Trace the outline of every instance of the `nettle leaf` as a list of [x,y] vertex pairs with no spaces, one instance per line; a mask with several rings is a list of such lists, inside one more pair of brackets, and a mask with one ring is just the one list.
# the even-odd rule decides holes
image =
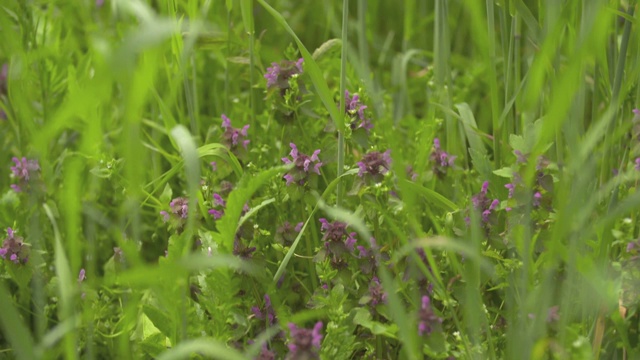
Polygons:
[[354,315],[353,322],[354,324],[359,325],[369,330],[372,334],[377,335],[381,335],[393,339],[397,339],[396,335],[398,331],[398,327],[395,323],[389,324],[383,324],[379,322],[372,320],[370,311],[366,308],[358,308],[353,311]]
[[155,307],[148,304],[144,304],[143,307],[143,313],[147,316],[154,326],[168,338],[173,338],[173,330],[175,327],[169,315]]
[[493,173],[498,176],[506,178],[512,178],[513,176],[513,169],[510,167],[506,167],[496,170],[494,170]]

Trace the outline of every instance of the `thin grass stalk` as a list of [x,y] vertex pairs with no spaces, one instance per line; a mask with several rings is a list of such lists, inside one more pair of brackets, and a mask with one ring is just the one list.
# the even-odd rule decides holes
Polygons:
[[[344,117],[346,105],[345,101],[346,83],[346,76],[348,33],[348,12],[349,0],[343,0],[342,25],[342,31],[341,38],[342,42],[341,51],[340,87],[340,91],[339,95],[340,103],[339,114]],[[338,134],[337,175],[338,179],[344,172],[345,148],[344,127],[338,127]],[[337,198],[336,199],[336,205],[340,207],[343,200],[343,186],[342,182],[338,182],[336,189]]]
[[497,81],[497,74],[495,66],[496,58],[495,31],[494,0],[487,0],[486,3],[487,17],[488,51],[488,61],[487,65],[489,69],[489,83],[491,104],[493,135],[494,161],[495,168],[500,168],[502,163],[501,156],[501,141],[503,137],[499,120],[500,115],[499,104],[499,97]]

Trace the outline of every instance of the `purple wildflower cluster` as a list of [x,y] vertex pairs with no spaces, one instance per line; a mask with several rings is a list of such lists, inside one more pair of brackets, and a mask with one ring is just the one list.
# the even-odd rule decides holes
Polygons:
[[12,161],[16,164],[10,168],[12,172],[12,177],[17,180],[18,184],[12,184],[11,187],[14,191],[18,192],[22,192],[25,188],[29,187],[30,182],[36,178],[40,170],[40,166],[37,160],[29,159],[23,157],[20,159],[16,157],[12,157]]
[[173,198],[169,205],[170,207],[170,212],[164,211],[159,212],[162,216],[164,222],[169,222],[172,218],[183,222],[187,219],[188,215],[188,199],[183,197]]
[[346,113],[350,115],[353,119],[350,126],[353,131],[360,128],[366,129],[367,133],[374,127],[370,119],[366,117],[365,110],[367,106],[361,103],[360,99],[358,94],[353,94],[352,97],[347,89],[345,92],[345,109]]
[[390,170],[391,164],[390,150],[388,150],[383,153],[376,151],[372,151],[364,155],[361,161],[357,163],[359,170],[358,175],[362,178],[368,177],[373,179],[376,182],[380,182],[386,173]]
[[431,306],[431,302],[429,296],[426,295],[421,298],[421,307],[418,316],[419,320],[418,331],[419,335],[422,336],[430,334],[433,330],[435,325],[442,323],[443,320],[435,314]]
[[304,71],[302,66],[305,59],[301,58],[296,61],[283,60],[279,63],[273,62],[271,67],[268,67],[264,77],[267,81],[267,89],[278,88],[284,90],[289,88],[289,79],[296,75],[300,74]]
[[386,303],[387,298],[387,294],[384,290],[378,278],[374,276],[371,281],[369,287],[370,304],[373,308],[379,304]]
[[351,253],[353,252],[356,241],[357,241],[355,237],[356,233],[347,231],[347,224],[343,222],[337,221],[330,223],[324,218],[318,219],[321,223],[321,230],[324,234],[322,240],[324,243],[326,251],[326,256],[330,258],[331,264],[336,268],[342,268],[346,266],[346,261],[343,257],[344,254]]
[[284,176],[287,186],[294,183],[301,186],[307,183],[312,171],[313,172],[320,176],[320,168],[323,164],[318,157],[320,150],[315,150],[311,156],[299,152],[296,145],[294,143],[290,143],[291,151],[290,153],[291,159],[287,157],[282,158],[282,161],[286,164],[293,164],[294,166],[292,170]]
[[304,222],[299,222],[294,226],[287,221],[285,221],[282,225],[276,229],[275,239],[278,243],[282,244],[289,245],[294,241],[298,234],[301,230]]
[[497,208],[500,203],[498,199],[491,199],[487,197],[489,182],[485,181],[482,186],[480,193],[477,194],[472,197],[472,201],[474,209],[480,212],[482,221],[483,224],[488,225],[490,221],[490,217],[493,211]]
[[301,328],[292,323],[288,324],[291,338],[288,344],[289,353],[286,359],[289,360],[304,360],[319,359],[318,351],[319,351],[323,337],[321,333],[323,323],[318,321],[312,329]]
[[[212,208],[208,210],[208,213],[213,216],[214,220],[218,220],[225,214],[226,202],[220,194],[221,193],[214,193],[213,195]],[[245,203],[242,210],[243,215],[247,213],[250,209],[249,205]],[[224,190],[228,195],[228,193],[224,188],[220,190],[222,194]]]
[[448,153],[441,149],[440,140],[435,137],[433,150],[430,156],[430,159],[433,164],[433,172],[437,177],[442,178],[446,175],[448,168],[453,168],[456,156],[448,154]]
[[251,310],[257,319],[264,321],[267,321],[268,326],[272,326],[277,320],[274,309],[273,309],[269,295],[265,294],[264,299],[264,306],[262,309],[257,306],[252,307]]
[[24,245],[23,238],[16,235],[13,229],[9,227],[7,230],[7,238],[3,242],[2,246],[0,249],[0,255],[3,259],[7,259],[11,261],[16,264],[25,263],[28,261],[29,251],[28,246]]
[[262,345],[261,351],[255,359],[256,360],[275,360],[276,358],[276,354],[272,351],[269,350],[266,343]]
[[222,114],[221,117],[223,121],[222,124],[222,128],[224,129],[223,138],[224,143],[232,152],[236,153],[240,149],[237,145],[241,144],[245,150],[250,142],[247,138],[250,125],[246,125],[241,128],[236,128],[232,127],[230,119],[224,114]]

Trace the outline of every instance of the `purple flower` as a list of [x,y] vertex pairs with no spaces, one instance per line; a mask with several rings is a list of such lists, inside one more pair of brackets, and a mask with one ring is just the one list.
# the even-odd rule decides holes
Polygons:
[[258,360],[275,360],[276,356],[274,352],[269,350],[266,343],[264,343],[258,356],[253,359]]
[[370,119],[366,117],[364,110],[368,107],[361,103],[358,94],[354,94],[351,97],[347,89],[345,92],[345,109],[346,113],[352,117],[351,128],[353,130],[360,128],[364,128],[368,134],[373,125]]
[[635,107],[632,111],[636,116],[640,116],[640,109],[636,108]]
[[635,159],[635,170],[640,171],[640,157],[639,157]]
[[373,151],[368,153],[364,155],[361,161],[357,163],[359,169],[358,176],[363,177],[367,175],[373,178],[377,182],[381,181],[383,176],[389,171],[391,165],[390,150],[388,150],[383,153],[377,151]]
[[386,303],[387,295],[382,286],[378,278],[374,276],[369,286],[369,294],[371,298],[370,304],[374,307],[381,303]]
[[526,163],[527,161],[527,156],[522,153],[522,152],[518,150],[514,150],[514,154],[516,155],[516,163]]
[[420,336],[427,335],[431,333],[435,324],[442,323],[442,319],[437,316],[434,312],[430,304],[430,300],[429,296],[422,296],[421,308],[419,312],[419,321],[418,332]]
[[216,161],[212,161],[211,163],[210,161],[210,165],[212,169],[212,171],[215,171],[213,172],[217,171],[217,163]]
[[291,338],[288,344],[289,352],[287,359],[292,360],[298,360],[319,359],[318,352],[321,346],[323,336],[320,332],[324,324],[320,321],[317,322],[312,330],[298,327],[292,323],[288,324]]
[[559,310],[559,306],[556,305],[556,306],[549,307],[546,321],[549,323],[558,321],[560,318],[560,316],[558,312]]
[[102,7],[104,3],[104,0],[96,0],[95,2],[95,6],[98,7]]
[[276,230],[275,240],[279,243],[288,245],[292,243],[295,239],[303,226],[303,222],[300,222],[295,225],[295,227],[291,224],[289,222],[285,221],[282,226],[278,227]]
[[223,135],[224,143],[230,150],[235,152],[238,148],[238,144],[242,144],[245,150],[250,142],[247,138],[250,125],[246,125],[241,129],[232,127],[230,119],[224,114],[222,114],[221,117],[223,121],[222,124],[222,128],[225,130]]
[[330,258],[331,263],[334,268],[341,268],[346,266],[346,261],[343,257],[343,255],[353,252],[356,241],[355,232],[347,232],[347,223],[336,221],[329,223],[326,219],[322,218],[318,220],[322,223],[321,230],[324,234],[322,240],[325,246],[326,254],[325,258]]
[[262,320],[267,320],[269,326],[273,325],[277,319],[275,313],[274,309],[272,307],[271,301],[269,296],[265,294],[264,299],[264,308],[262,309],[257,306],[252,307],[251,310],[254,314],[257,319]]
[[79,272],[78,278],[78,282],[79,284],[83,282],[86,278],[86,273],[84,268],[81,268]]
[[8,236],[3,242],[2,246],[0,249],[0,257],[7,259],[17,264],[24,263],[28,262],[29,248],[23,242],[23,238],[16,235],[12,228],[7,228],[7,232]]
[[497,199],[492,200],[487,197],[487,194],[489,183],[488,181],[485,181],[482,186],[480,193],[477,194],[472,197],[472,202],[474,209],[480,212],[482,217],[482,221],[484,224],[488,224],[490,220],[490,216],[492,212],[496,209],[499,204],[499,200]]
[[121,248],[117,247],[114,247],[113,249],[114,253],[113,257],[115,262],[122,263],[124,263],[124,254]]
[[183,197],[173,198],[169,205],[170,207],[170,213],[166,211],[161,211],[160,213],[163,217],[163,222],[168,222],[172,218],[178,219],[180,223],[185,221],[188,215],[188,199]]
[[370,238],[371,249],[368,249],[360,245],[356,247],[359,252],[358,258],[360,263],[360,270],[365,274],[370,274],[374,272],[380,263],[381,257],[378,251],[378,247],[375,238]]
[[287,186],[293,183],[300,185],[304,185],[307,181],[310,174],[313,172],[320,176],[320,168],[323,164],[318,157],[320,150],[319,149],[315,150],[311,156],[299,152],[296,145],[294,143],[290,143],[291,151],[290,153],[291,159],[287,157],[282,158],[282,161],[286,164],[293,164],[294,168],[284,176]]
[[28,186],[30,181],[34,179],[37,175],[40,168],[39,164],[37,160],[29,160],[24,157],[21,159],[13,156],[12,161],[16,164],[9,169],[12,171],[12,177],[18,180],[18,184],[12,184],[11,187],[15,192],[21,192],[23,188]]
[[439,178],[443,178],[446,174],[448,168],[452,168],[454,166],[454,162],[457,157],[449,154],[441,149],[440,142],[438,138],[434,138],[434,147],[430,157],[431,162],[433,162],[433,171]]
[[233,255],[238,256],[243,259],[248,259],[252,258],[253,253],[256,251],[256,247],[249,247],[244,244],[240,237],[236,236],[234,241],[233,248]]
[[267,81],[267,89],[278,88],[283,90],[289,88],[289,79],[295,75],[301,74],[304,71],[302,66],[305,59],[301,58],[296,61],[283,60],[279,63],[273,62],[271,67],[268,67],[264,77]]

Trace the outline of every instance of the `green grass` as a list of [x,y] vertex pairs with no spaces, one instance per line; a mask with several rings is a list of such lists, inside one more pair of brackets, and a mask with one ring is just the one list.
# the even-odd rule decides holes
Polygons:
[[[16,232],[5,236],[0,261],[0,357],[24,359],[183,358],[247,359],[272,351],[275,358],[304,358],[287,347],[298,340],[288,324],[311,330],[318,321],[323,323],[321,347],[311,346],[307,355],[324,359],[485,359],[633,359],[640,356],[638,304],[639,206],[640,115],[633,112],[640,102],[640,50],[635,1],[436,0],[432,1],[316,1],[106,0],[101,7],[91,0],[66,1],[10,0],[0,4],[0,65],[7,64],[7,77],[0,77],[0,142],[4,177],[0,176],[0,226]],[[14,157],[39,161],[25,175],[11,169]],[[321,218],[345,223],[332,243]],[[284,69],[275,85],[266,85],[273,62]],[[288,165],[291,142],[307,157]],[[358,162],[374,163],[363,177]],[[222,127],[223,113],[233,129]],[[361,115],[374,126],[367,132]],[[360,101],[344,99],[346,90]],[[391,164],[381,155],[390,150]]]

